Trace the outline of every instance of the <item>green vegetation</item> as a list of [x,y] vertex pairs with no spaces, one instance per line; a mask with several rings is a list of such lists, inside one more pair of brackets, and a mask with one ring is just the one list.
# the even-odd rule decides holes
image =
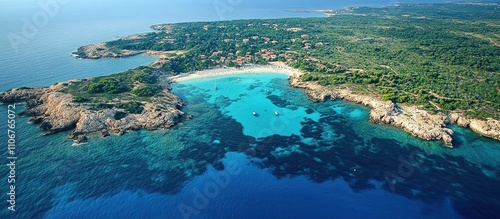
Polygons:
[[107,77],[103,77],[91,82],[87,87],[87,92],[93,94],[101,93],[116,94],[126,92],[130,90],[126,85],[120,82],[113,78]]
[[114,117],[120,119],[125,117],[127,113],[137,114],[143,111],[144,102],[150,102],[152,97],[162,95],[163,87],[158,84],[158,70],[148,67],[142,66],[124,72],[108,76],[98,77],[88,80],[85,79],[77,82],[73,82],[70,84],[66,84],[62,91],[73,95],[73,102],[88,105],[91,110],[99,110],[116,108],[125,110],[123,112],[118,112]]
[[[359,8],[339,11],[338,15],[326,18],[301,18],[269,20],[246,20],[187,23],[163,26],[162,30],[144,35],[140,38],[108,42],[106,46],[115,51],[123,49],[169,51],[176,50],[188,52],[164,59],[161,69],[175,74],[214,67],[229,66],[241,66],[247,64],[264,64],[270,61],[283,61],[294,67],[311,73],[302,77],[307,81],[316,81],[320,84],[334,86],[344,84],[361,92],[377,93],[386,100],[402,103],[421,105],[426,109],[447,112],[451,110],[463,111],[468,115],[480,118],[492,117],[500,120],[500,35],[500,23],[497,6],[473,4],[431,4],[427,5],[403,5],[395,7],[375,8]],[[155,89],[136,88],[134,92],[139,96],[147,96]]]
[[114,117],[115,120],[119,120],[126,117],[127,115],[127,113],[119,111],[117,111],[114,116]]
[[141,97],[151,97],[157,94],[162,89],[160,86],[152,85],[143,85],[135,88],[131,91],[131,93]]
[[91,100],[83,97],[74,97],[73,102],[80,103],[88,102]]
[[[155,76],[150,75],[150,72],[139,71],[135,73],[134,73],[131,78],[132,81],[136,81],[142,83],[149,84],[153,84],[157,83],[157,77]],[[144,67],[143,69],[145,69]]]
[[143,110],[143,104],[138,102],[127,102],[125,103],[120,103],[115,106],[118,108],[123,109],[127,112],[133,114],[140,114]]

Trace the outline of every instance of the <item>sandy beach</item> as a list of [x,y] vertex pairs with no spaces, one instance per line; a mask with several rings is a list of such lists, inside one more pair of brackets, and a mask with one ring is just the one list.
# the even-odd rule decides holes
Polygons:
[[289,66],[282,62],[273,62],[266,65],[255,65],[247,66],[236,68],[231,68],[227,67],[223,68],[207,69],[208,70],[197,71],[186,73],[171,77],[170,78],[171,81],[176,82],[202,78],[206,78],[213,77],[230,75],[243,74],[249,74],[256,73],[254,74],[271,73],[281,73],[286,74],[290,76],[303,74],[302,72]]

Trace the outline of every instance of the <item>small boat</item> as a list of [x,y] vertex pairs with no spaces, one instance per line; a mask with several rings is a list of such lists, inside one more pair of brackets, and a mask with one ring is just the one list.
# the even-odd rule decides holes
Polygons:
[[256,112],[252,112],[253,116],[257,116],[257,113]]
[[217,90],[216,81],[215,79],[214,82],[214,90]]
[[278,111],[275,111],[275,115],[278,116],[279,115]]

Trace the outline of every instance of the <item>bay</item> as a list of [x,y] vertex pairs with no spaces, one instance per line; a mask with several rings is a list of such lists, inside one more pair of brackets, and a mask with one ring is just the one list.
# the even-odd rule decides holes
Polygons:
[[[66,133],[40,137],[43,132],[23,118],[17,118],[17,151],[19,155],[17,170],[18,211],[14,214],[6,210],[7,202],[1,205],[0,218],[142,218],[183,218],[179,205],[194,207],[196,213],[189,218],[322,217],[360,217],[370,214],[378,218],[453,218],[498,215],[500,193],[495,185],[499,185],[500,146],[497,141],[481,137],[466,129],[454,126],[457,148],[450,150],[442,147],[442,143],[422,141],[393,127],[368,123],[368,109],[342,101],[315,103],[307,101],[301,91],[289,88],[283,75],[266,74],[259,76],[233,76],[216,79],[219,89],[213,92],[213,79],[174,84],[174,91],[187,101],[186,113],[194,115],[193,120],[185,121],[168,131],[140,131],[104,138],[92,135],[89,143],[74,148]],[[123,59],[77,60],[69,54],[81,45],[106,41],[137,33],[151,31],[148,26],[159,23],[236,19],[317,16],[322,15],[285,12],[285,9],[338,9],[347,6],[383,6],[398,3],[394,1],[325,2],[321,1],[242,1],[221,14],[214,6],[214,1],[177,2],[151,1],[124,4],[117,1],[68,2],[60,5],[59,11],[15,50],[8,37],[9,33],[22,35],[24,18],[31,20],[35,14],[44,10],[36,1],[0,1],[1,34],[0,71],[2,79],[0,91],[22,86],[46,86],[60,81],[111,74],[153,62],[157,58],[143,55]],[[400,175],[401,157],[408,160],[413,153],[423,161],[401,182],[394,183],[394,191],[389,188],[385,177],[387,172]],[[206,185],[219,185],[219,193],[211,199],[204,194],[209,203],[202,209],[193,204],[197,189],[203,194]],[[231,162],[235,162],[242,171],[230,177],[230,183],[223,189],[211,176],[225,172]],[[0,175],[7,176],[7,168],[0,168]],[[257,110],[261,116],[256,119],[250,114]],[[0,119],[0,127],[6,127],[6,119]],[[1,112],[7,112],[7,105],[0,105]],[[6,135],[0,135],[0,142],[7,142]],[[280,111],[280,116],[276,117],[273,111]],[[0,156],[7,157],[5,149]]]

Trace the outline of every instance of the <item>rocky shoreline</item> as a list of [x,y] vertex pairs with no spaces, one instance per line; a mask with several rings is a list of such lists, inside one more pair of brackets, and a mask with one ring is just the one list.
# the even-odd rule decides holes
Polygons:
[[147,51],[133,50],[124,50],[114,51],[107,47],[105,43],[100,43],[98,44],[92,44],[80,47],[74,52],[73,53],[77,58],[86,59],[90,59],[111,58],[124,58],[144,53]]
[[[122,134],[128,130],[136,130],[143,129],[150,130],[168,128],[176,124],[184,114],[180,109],[184,104],[181,99],[171,92],[168,83],[175,81],[176,77],[171,77],[163,81],[167,85],[160,97],[152,98],[152,102],[145,102],[143,111],[139,114],[128,114],[123,118],[116,119],[115,115],[124,111],[116,108],[98,110],[92,109],[88,105],[74,102],[71,94],[61,92],[65,85],[80,81],[75,80],[46,87],[38,88],[19,88],[10,90],[0,94],[0,102],[7,103],[15,103],[26,102],[27,109],[21,115],[29,116],[31,122],[38,125],[49,134],[70,130],[70,138],[78,143],[85,142],[88,134],[101,134],[106,137],[110,133]],[[383,124],[389,124],[401,129],[417,137],[427,140],[442,140],[447,147],[453,148],[453,131],[446,125],[455,124],[470,129],[482,136],[500,140],[500,121],[492,119],[487,120],[471,119],[455,112],[448,115],[442,113],[432,114],[415,106],[410,106],[403,104],[396,104],[390,101],[384,101],[372,95],[358,94],[347,87],[326,87],[313,82],[305,82],[300,78],[303,73],[282,63],[273,63],[268,68],[274,71],[286,71],[289,75],[289,86],[303,89],[310,100],[315,101],[321,101],[341,99],[366,106],[370,108],[370,121]]]
[[31,117],[30,121],[38,125],[49,134],[65,131],[71,131],[69,137],[77,143],[85,142],[88,134],[101,134],[106,137],[110,133],[122,134],[129,130],[136,130],[143,129],[150,130],[168,128],[176,124],[184,113],[180,109],[184,103],[167,89],[163,90],[163,96],[154,98],[151,102],[145,102],[143,111],[139,114],[127,114],[122,118],[116,118],[117,113],[123,113],[123,109],[111,108],[112,109],[93,110],[89,105],[80,103],[75,103],[71,94],[61,92],[65,84],[70,84],[79,80],[75,80],[64,83],[59,83],[48,87],[36,88],[29,88],[13,89],[5,92],[0,95],[0,102],[7,103],[16,103],[25,102],[27,109],[20,114]]
[[427,111],[419,109],[415,106],[400,105],[389,101],[383,101],[378,98],[366,95],[358,94],[346,87],[338,88],[325,87],[312,82],[302,82],[300,75],[294,75],[289,78],[289,83],[292,87],[303,88],[309,99],[313,101],[321,101],[342,99],[369,107],[371,109],[370,114],[370,120],[375,123],[389,124],[401,129],[417,137],[427,140],[442,140],[447,147],[453,148],[453,130],[447,127],[448,124],[456,124],[463,127],[469,128],[482,136],[500,140],[500,121],[491,119],[486,121],[475,119],[469,119],[458,113],[453,113],[446,115],[442,113],[432,114]]

